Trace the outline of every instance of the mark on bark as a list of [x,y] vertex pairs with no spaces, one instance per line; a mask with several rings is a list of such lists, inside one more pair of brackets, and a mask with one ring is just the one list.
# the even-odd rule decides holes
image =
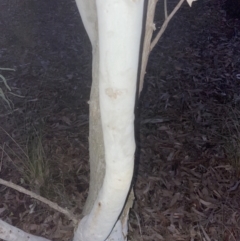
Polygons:
[[112,88],[108,88],[105,90],[106,96],[107,94],[110,98],[115,99],[116,99],[122,95],[128,91],[125,89],[121,90],[119,89],[115,89],[115,90]]

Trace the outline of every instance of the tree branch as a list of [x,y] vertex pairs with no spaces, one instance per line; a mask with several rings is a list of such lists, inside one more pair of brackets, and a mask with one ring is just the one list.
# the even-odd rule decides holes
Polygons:
[[168,16],[167,7],[167,0],[164,0],[164,6],[165,20],[166,20]]
[[11,241],[51,241],[48,239],[40,237],[27,233],[22,230],[15,227],[7,223],[0,219],[0,237],[2,240]]
[[1,184],[13,189],[25,194],[46,204],[50,207],[61,213],[62,213],[66,216],[76,224],[78,223],[78,220],[72,213],[65,209],[61,207],[57,204],[49,200],[26,189],[20,186],[8,181],[6,181],[0,178],[0,184]]
[[166,19],[163,24],[160,30],[155,38],[152,42],[150,47],[150,51],[152,51],[152,50],[155,46],[164,32],[166,28],[167,27],[169,22],[173,16],[174,16],[177,11],[181,6],[185,0],[180,0],[178,4],[176,5],[174,9],[171,13]]

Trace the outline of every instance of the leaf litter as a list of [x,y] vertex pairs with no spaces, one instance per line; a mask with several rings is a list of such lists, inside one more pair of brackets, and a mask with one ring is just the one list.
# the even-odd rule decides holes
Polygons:
[[[136,201],[134,207],[134,213],[130,219],[130,240],[164,240],[168,241],[179,240],[230,240],[234,241],[240,239],[239,184],[240,165],[239,152],[239,133],[240,107],[239,100],[240,86],[238,78],[239,71],[240,21],[228,17],[222,7],[224,2],[216,1],[194,2],[191,10],[184,5],[171,22],[155,50],[151,53],[146,76],[146,88],[140,102],[140,136],[138,142],[138,148],[140,155],[135,186]],[[156,22],[160,25],[162,20],[158,15]]]

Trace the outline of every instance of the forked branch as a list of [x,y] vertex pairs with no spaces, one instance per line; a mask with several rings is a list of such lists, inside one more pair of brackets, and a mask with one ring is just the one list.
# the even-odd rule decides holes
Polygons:
[[185,0],[180,0],[178,4],[176,5],[174,9],[168,17],[166,11],[165,12],[165,18],[167,15],[167,17],[164,22],[161,28],[156,36],[152,42],[150,46],[150,51],[152,51],[152,50],[155,46],[164,32],[167,27],[169,22],[171,19],[175,14],[181,6]]

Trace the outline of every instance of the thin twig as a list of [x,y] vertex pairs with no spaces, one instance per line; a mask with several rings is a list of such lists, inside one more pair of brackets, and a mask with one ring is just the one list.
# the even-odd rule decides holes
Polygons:
[[63,213],[66,216],[76,224],[78,223],[78,219],[72,213],[65,209],[61,207],[57,204],[49,200],[26,189],[20,186],[8,181],[6,181],[0,178],[0,184],[1,184],[13,189],[25,194],[46,204],[50,207],[54,209],[59,212]]
[[181,6],[185,0],[180,0],[178,4],[176,5],[174,9],[164,22],[160,30],[155,38],[152,42],[150,47],[150,51],[152,51],[152,50],[155,46],[160,38],[164,32],[168,24],[171,19],[175,14],[177,11]]
[[167,0],[164,0],[164,9],[165,17],[165,21],[168,17],[167,6]]
[[1,128],[3,132],[17,145],[24,155],[28,158],[27,154],[25,152],[22,148],[15,140],[7,131],[0,126],[0,130]]
[[0,68],[0,70],[2,70],[5,71],[3,70],[10,71],[17,71],[15,69],[11,68]]

